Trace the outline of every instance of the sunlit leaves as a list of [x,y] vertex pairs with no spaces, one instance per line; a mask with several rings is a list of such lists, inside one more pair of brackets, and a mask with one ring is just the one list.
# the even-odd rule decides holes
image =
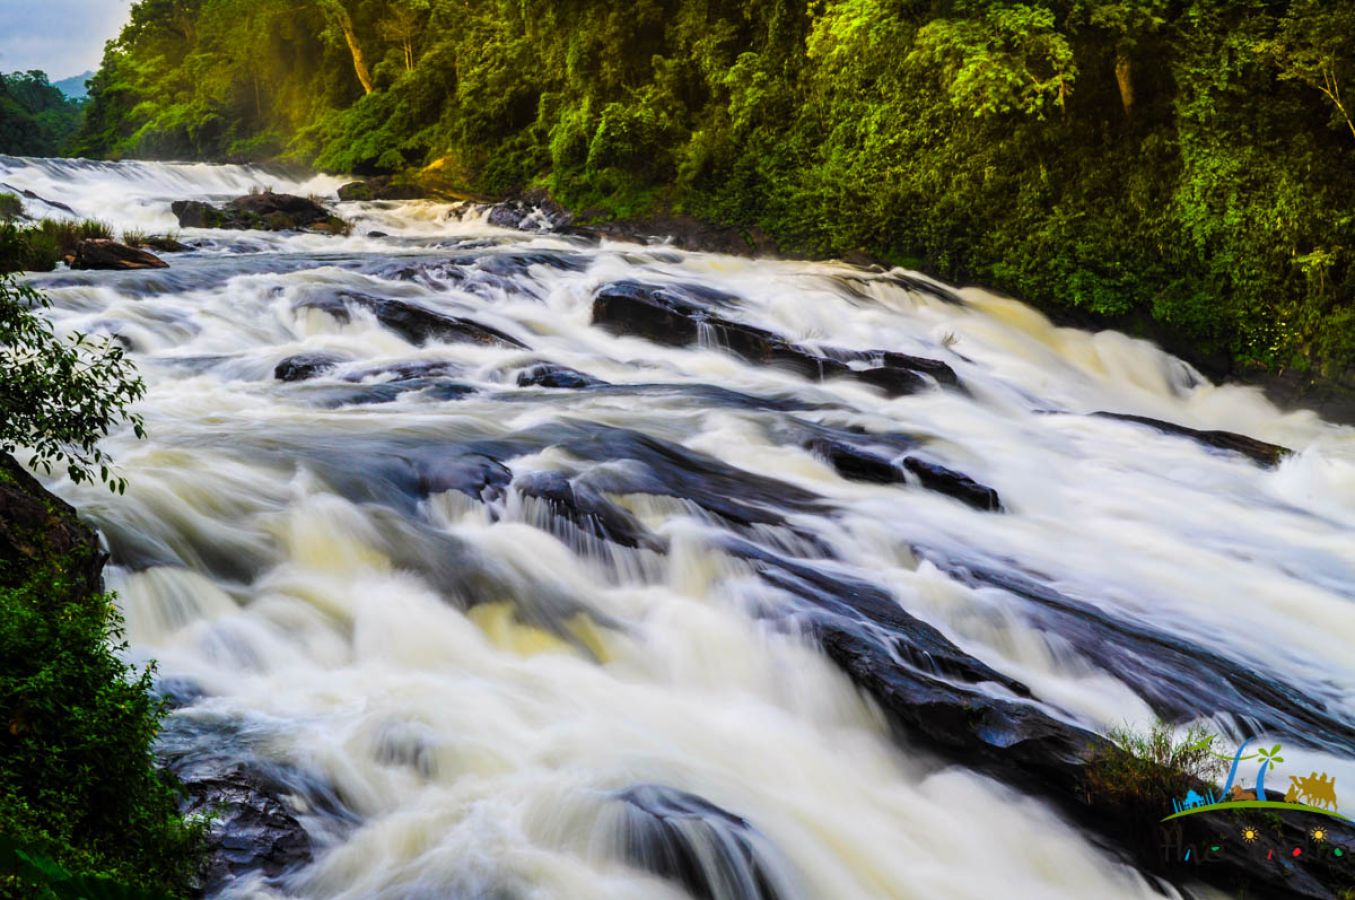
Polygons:
[[[952,104],[977,116],[1013,112],[1041,116],[1051,107],[1064,108],[1078,72],[1068,38],[1057,29],[1054,10],[1036,4],[978,4],[975,15],[934,20],[919,31],[912,51],[907,57],[909,64],[934,68],[942,79]],[[961,4],[961,9],[971,9],[973,4]]]
[[31,453],[31,464],[47,472],[62,471],[77,483],[98,478],[113,491],[125,492],[126,482],[111,466],[111,461],[98,442],[124,424],[142,436],[143,420],[127,408],[143,396],[145,387],[117,342],[77,333],[65,338],[57,336],[39,311],[49,304],[46,296],[21,283],[0,276],[0,452],[11,453],[21,450]]

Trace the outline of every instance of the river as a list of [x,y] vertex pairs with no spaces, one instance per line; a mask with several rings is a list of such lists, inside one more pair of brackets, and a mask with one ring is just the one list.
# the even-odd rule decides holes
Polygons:
[[[1237,737],[1259,731],[1283,741],[1294,771],[1323,770],[1355,783],[1355,430],[1275,408],[1253,389],[1217,385],[1145,341],[1055,327],[1028,306],[975,289],[951,292],[919,276],[826,263],[755,260],[498,228],[443,204],[337,203],[356,228],[350,237],[189,230],[163,272],[57,272],[32,279],[51,294],[58,329],[120,336],[147,382],[145,442],[120,433],[105,442],[128,481],[126,496],[52,480],[105,534],[135,661],[153,660],[179,707],[166,725],[167,750],[207,767],[245,764],[274,774],[313,846],[313,860],[274,877],[255,871],[219,889],[222,896],[549,898],[1097,898],[1157,896],[1149,882],[1041,801],[894,732],[867,675],[823,647],[829,634],[871,647],[863,665],[922,672],[946,691],[1021,707],[1090,731],[1147,724],[1164,711]],[[0,159],[0,181],[125,229],[170,230],[172,199],[224,200],[261,186],[332,198],[338,179],[299,182],[245,167]],[[847,368],[824,380],[732,353],[718,331],[677,347],[594,323],[598,293],[614,285],[662,289],[685,305],[774,334]],[[878,349],[945,362],[959,381],[893,396],[849,372]],[[1239,433],[1297,451],[1274,467],[1101,411]],[[975,669],[1002,676],[962,677],[892,638],[895,609]],[[481,340],[412,334],[381,301],[474,323]],[[945,471],[996,491],[1001,509],[961,501],[923,475]],[[843,446],[900,469],[889,484],[831,463]],[[1285,693],[1287,705],[1237,685],[1239,672]],[[299,356],[313,377],[282,382],[275,368]]]

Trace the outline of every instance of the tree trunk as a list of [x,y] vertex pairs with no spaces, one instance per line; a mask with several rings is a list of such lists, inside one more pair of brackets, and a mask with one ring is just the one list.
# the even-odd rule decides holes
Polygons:
[[1131,117],[1135,99],[1132,75],[1132,63],[1128,50],[1122,49],[1117,52],[1115,67],[1115,74],[1122,104],[1126,117]]
[[371,94],[374,89],[373,81],[362,51],[353,28],[352,21],[346,10],[339,8],[335,14],[351,54],[356,74],[366,94]]

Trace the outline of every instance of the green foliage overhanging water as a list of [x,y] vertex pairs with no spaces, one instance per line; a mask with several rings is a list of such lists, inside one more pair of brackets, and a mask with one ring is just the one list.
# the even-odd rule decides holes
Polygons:
[[1355,3],[1348,0],[1070,0],[1021,3],[884,0],[549,0],[142,0],[92,83],[93,103],[78,150],[91,155],[220,159],[292,158],[338,172],[386,173],[439,162],[442,175],[460,186],[494,193],[542,185],[571,208],[599,216],[639,216],[666,209],[769,233],[788,252],[827,255],[862,249],[951,278],[992,284],[1045,307],[1090,313],[1111,324],[1185,337],[1198,360],[1212,356],[1232,366],[1350,378],[1355,357],[1355,275],[1349,256],[1355,241],[1355,86]]

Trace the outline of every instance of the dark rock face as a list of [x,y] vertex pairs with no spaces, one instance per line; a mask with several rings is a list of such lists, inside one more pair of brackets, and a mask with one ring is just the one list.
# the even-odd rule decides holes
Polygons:
[[73,257],[70,262],[71,269],[79,270],[136,270],[169,268],[169,264],[148,252],[106,239],[86,239],[77,246]]
[[983,485],[963,473],[911,456],[904,459],[902,466],[917,477],[924,487],[952,497],[976,509],[1000,513],[1003,509],[998,493],[994,489]]
[[180,227],[275,231],[302,230],[318,233],[337,234],[346,233],[349,226],[316,201],[298,196],[268,192],[238,197],[220,208],[201,201],[177,201],[170,206],[179,221]]
[[337,194],[340,201],[398,201],[431,199],[429,192],[415,185],[404,183],[397,183],[387,177],[378,177],[345,184],[339,188]]
[[557,472],[533,473],[520,479],[513,485],[522,494],[545,502],[551,513],[570,522],[581,531],[606,541],[632,548],[640,547],[661,551],[665,545],[636,519],[632,514],[606,499],[586,484],[576,484],[562,473]]
[[207,862],[200,876],[205,894],[215,894],[235,880],[256,871],[271,879],[313,860],[311,840],[292,808],[279,798],[284,789],[243,766],[237,765],[198,780],[183,781],[189,797],[185,812],[214,814],[207,841]]
[[768,866],[771,844],[749,822],[695,795],[655,785],[642,785],[627,789],[616,797],[625,807],[621,836],[622,855],[628,863],[677,884],[696,900],[774,900],[790,896],[790,887]]
[[548,192],[538,190],[529,192],[519,197],[492,204],[467,204],[462,209],[453,212],[453,216],[465,217],[469,213],[484,213],[489,224],[495,227],[527,232],[546,233],[569,228],[573,218],[571,214],[551,197]]
[[841,437],[819,434],[807,440],[805,446],[830,464],[843,477],[849,480],[886,484],[906,482],[905,472],[913,474],[924,488],[944,494],[981,511],[1002,512],[1003,508],[997,491],[976,481],[965,474],[911,455],[904,457],[899,465],[888,456],[868,446],[871,440],[867,435],[860,443]]
[[448,342],[464,342],[526,348],[525,344],[499,330],[469,320],[436,312],[416,304],[388,298],[379,298],[344,290],[330,297],[302,302],[298,308],[318,308],[343,322],[351,321],[350,308],[364,309],[372,313],[382,325],[398,334],[410,343],[421,346],[433,340]]
[[539,387],[576,390],[603,385],[601,381],[588,375],[566,367],[549,364],[542,364],[520,372],[516,381],[519,387]]
[[920,547],[916,551],[961,582],[974,586],[997,587],[1029,602],[1027,616],[1042,629],[1057,634],[1105,671],[1112,672],[1151,705],[1155,713],[1167,721],[1186,721],[1219,713],[1228,713],[1267,734],[1291,735],[1336,756],[1355,756],[1355,723],[1316,698],[1305,696],[1250,662],[1232,659],[1205,645],[1189,641],[1139,620],[1112,615],[1017,570],[955,561],[937,551]]
[[145,245],[158,252],[165,253],[178,253],[190,251],[190,247],[167,235],[152,235],[145,238]]
[[[251,728],[241,721],[178,713],[165,720],[156,752],[162,766],[177,777],[184,788],[183,811],[212,815],[207,837],[206,857],[198,876],[200,892],[213,897],[245,878],[256,875],[271,883],[313,860],[313,843],[301,819],[306,816],[323,817],[331,828],[345,829],[357,823],[357,818],[327,782],[292,765],[278,762],[258,754]],[[197,700],[195,688],[184,705],[190,706]]]
[[1294,452],[1290,449],[1243,435],[1224,431],[1203,431],[1147,417],[1098,411],[1095,416],[1144,425],[1165,433],[1189,438],[1209,447],[1243,455],[1265,467],[1276,467],[1282,460]]
[[345,360],[341,357],[332,354],[310,353],[291,357],[280,362],[274,370],[274,376],[277,380],[285,382],[297,382],[312,379],[333,370]]
[[930,383],[924,374],[945,384],[958,384],[958,379],[945,363],[892,353],[870,354],[837,354],[846,358],[879,358],[879,366],[856,371],[841,359],[815,354],[763,329],[726,319],[711,311],[711,307],[722,304],[682,287],[658,287],[632,282],[619,282],[605,287],[595,296],[593,322],[615,334],[635,335],[669,346],[687,346],[699,343],[715,345],[751,363],[778,366],[815,380],[837,377],[849,378],[881,388],[888,396],[899,396],[925,389]]
[[72,596],[95,594],[103,590],[102,569],[105,558],[95,533],[80,521],[76,509],[48,492],[9,454],[0,453],[0,587],[15,587],[25,582],[29,573],[55,558],[66,560],[75,565],[76,569],[66,569],[70,579],[69,590]]

